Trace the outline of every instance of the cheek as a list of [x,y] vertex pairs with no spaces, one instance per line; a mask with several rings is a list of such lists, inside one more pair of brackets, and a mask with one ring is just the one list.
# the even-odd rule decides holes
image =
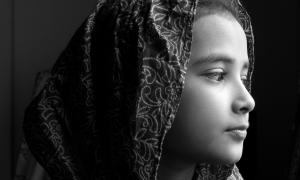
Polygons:
[[196,137],[207,138],[218,130],[222,126],[222,122],[224,115],[224,104],[222,104],[221,97],[216,95],[211,87],[206,87],[202,84],[196,81],[191,81],[185,85],[187,85],[183,93],[182,100],[178,112],[178,120],[181,124],[181,127],[186,127],[185,132],[194,133],[190,136]]
[[215,141],[215,139],[222,135],[225,126],[225,122],[226,102],[222,100],[224,93],[216,93],[215,87],[209,86],[199,82],[199,80],[195,79],[191,79],[186,81],[185,87],[182,96],[180,105],[176,115],[175,121],[171,129],[171,136],[175,137],[174,139],[178,141],[180,139],[184,140],[185,147],[192,147],[195,149],[203,147],[207,147],[210,143]]
[[206,84],[206,82],[200,82],[196,78],[187,80],[185,86],[181,99],[181,102],[172,127],[167,134],[164,145],[169,153],[184,157],[192,160],[203,161],[201,160],[212,162],[221,160],[227,161],[226,158],[232,159],[238,157],[235,155],[240,155],[241,149],[240,145],[235,145],[223,134],[230,120],[229,111],[230,113],[229,93],[223,89],[223,92],[216,86],[210,84]]

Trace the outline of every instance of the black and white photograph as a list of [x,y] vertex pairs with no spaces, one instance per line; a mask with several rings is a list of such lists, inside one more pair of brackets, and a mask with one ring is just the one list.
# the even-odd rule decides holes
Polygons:
[[0,0],[0,7],[0,162],[0,180],[300,180],[300,17],[300,0],[266,0],[262,1],[240,0],[50,0]]

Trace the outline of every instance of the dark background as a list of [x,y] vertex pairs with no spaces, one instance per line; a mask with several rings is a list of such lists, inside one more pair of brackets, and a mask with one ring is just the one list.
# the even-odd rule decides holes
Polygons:
[[51,68],[61,52],[66,46],[75,31],[96,6],[97,0],[4,0],[0,0],[0,180],[9,180],[14,179],[15,166],[22,137],[21,124],[23,120],[24,110],[31,100],[33,90],[34,82],[37,72]]
[[[265,179],[286,180],[291,153],[291,148],[294,144],[292,140],[292,125],[295,120],[297,96],[297,83],[300,79],[297,70],[299,71],[299,17],[299,0],[287,0],[283,1],[275,0],[244,0],[243,3],[251,16],[255,37],[255,49],[256,59],[253,77],[253,96],[256,102],[255,110],[250,115],[250,129],[245,143],[243,156],[238,165],[242,174],[246,180],[260,180]],[[95,6],[97,0],[53,0],[49,1],[37,0],[0,0],[0,7],[0,105],[0,179],[7,180],[12,179],[21,138],[21,125],[24,109],[31,99],[34,80],[36,73],[51,67],[75,31]]]
[[289,0],[283,1],[275,0],[265,0],[261,1],[243,0],[244,4],[252,19],[252,23],[255,37],[255,68],[253,78],[253,96],[256,102],[255,112],[250,113],[250,127],[247,139],[245,140],[244,153],[242,159],[238,165],[241,172],[245,179],[255,179],[259,180],[263,179],[286,180],[288,172],[293,144],[293,124],[296,120],[295,116],[296,112],[297,94],[297,84],[300,79],[299,73],[299,53],[300,49],[299,40],[299,14],[299,1],[295,0]]

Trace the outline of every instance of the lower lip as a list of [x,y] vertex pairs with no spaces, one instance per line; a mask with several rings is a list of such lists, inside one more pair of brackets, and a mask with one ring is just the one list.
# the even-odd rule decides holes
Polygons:
[[243,140],[245,139],[247,135],[247,131],[245,130],[229,130],[231,131],[226,131],[228,132],[230,136],[239,141]]

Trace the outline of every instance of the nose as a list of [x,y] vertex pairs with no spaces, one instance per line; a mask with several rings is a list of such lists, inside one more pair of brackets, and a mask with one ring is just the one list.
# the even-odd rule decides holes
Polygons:
[[253,98],[249,92],[246,88],[242,83],[239,83],[239,84],[236,89],[234,94],[235,94],[234,100],[232,106],[234,112],[238,114],[246,114],[250,112],[254,109],[255,105],[255,102]]

